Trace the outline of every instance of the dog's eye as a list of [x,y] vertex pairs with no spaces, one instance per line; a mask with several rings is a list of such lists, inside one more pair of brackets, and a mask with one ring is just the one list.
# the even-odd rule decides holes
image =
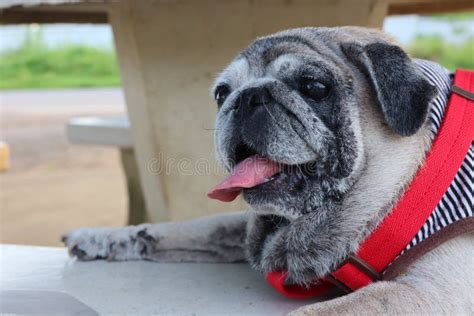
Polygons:
[[216,88],[214,96],[218,106],[220,108],[230,93],[230,89],[229,86],[225,85],[221,85]]
[[316,101],[319,101],[323,99],[327,96],[328,96],[330,90],[329,86],[322,83],[322,82],[318,81],[313,78],[309,77],[304,77],[302,78],[301,79],[301,83],[300,90],[307,96]]

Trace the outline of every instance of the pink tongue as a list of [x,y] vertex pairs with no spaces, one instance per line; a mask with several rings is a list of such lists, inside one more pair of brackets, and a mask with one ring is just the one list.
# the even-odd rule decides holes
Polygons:
[[280,172],[281,170],[278,164],[267,159],[255,155],[245,159],[235,166],[230,175],[210,191],[208,193],[208,198],[216,199],[225,202],[233,201],[241,192],[243,188],[252,188],[264,182],[268,178]]

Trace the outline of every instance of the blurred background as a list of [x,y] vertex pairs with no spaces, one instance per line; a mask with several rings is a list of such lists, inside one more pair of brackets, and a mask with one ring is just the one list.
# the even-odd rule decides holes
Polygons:
[[[127,184],[124,178],[119,152],[116,148],[73,144],[66,138],[65,127],[71,118],[87,115],[124,115],[125,103],[117,63],[112,32],[108,24],[25,24],[0,26],[0,109],[1,119],[0,141],[7,143],[10,153],[10,167],[0,173],[0,221],[1,243],[10,243],[44,245],[59,245],[59,235],[70,228],[81,226],[113,226],[124,225],[127,220]],[[389,16],[384,19],[383,29],[395,37],[412,56],[436,61],[451,70],[458,68],[474,69],[474,12],[463,12],[454,14]]]

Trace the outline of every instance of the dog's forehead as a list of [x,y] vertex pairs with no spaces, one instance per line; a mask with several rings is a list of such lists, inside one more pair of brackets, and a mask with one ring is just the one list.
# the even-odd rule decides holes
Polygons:
[[273,61],[281,55],[291,53],[297,53],[312,52],[316,51],[315,44],[300,36],[292,35],[286,35],[284,36],[271,36],[258,39],[245,50],[242,53],[247,59],[253,68],[263,67]]
[[225,69],[218,77],[215,82],[213,88],[214,89],[219,85],[225,84],[231,87],[241,84],[251,78],[250,66],[247,60],[244,56],[241,55],[233,61]]
[[313,55],[318,53],[314,43],[310,42],[302,37],[294,35],[286,35],[282,36],[272,36],[258,39],[240,54],[246,58],[251,73],[255,76],[259,77],[267,75],[267,71],[277,70],[281,67],[285,67],[287,68],[292,64],[296,64],[300,62],[298,55],[309,54]]
[[256,79],[270,75],[279,71],[291,70],[302,62],[299,55],[306,54],[316,54],[316,51],[310,43],[299,37],[295,36],[282,36],[280,37],[272,37],[262,38],[256,41],[245,50],[223,71],[214,84],[214,89],[217,85],[226,84],[234,88]]
[[[309,27],[282,31],[269,36],[258,39],[254,42],[238,56],[216,80],[213,89],[218,85],[223,83],[235,88],[251,80],[265,76],[270,64],[271,66],[280,67],[284,65],[292,65],[299,59],[295,56],[290,60],[288,56],[309,53],[313,55],[319,55],[323,60],[331,61],[333,71],[339,71],[338,68],[346,68],[341,64],[342,52],[338,48],[340,43],[357,43],[361,45],[376,42],[386,42],[396,45],[396,42],[390,37],[380,31],[357,27],[346,26],[337,28],[315,28]],[[347,69],[342,69],[341,72],[347,72]],[[283,58],[279,58],[283,55],[288,55]],[[282,61],[286,59],[286,63]]]
[[243,57],[240,58],[231,63],[220,76],[218,82],[224,82],[230,85],[239,85],[246,81],[270,75],[280,71],[288,71],[298,66],[303,62],[301,57],[295,54],[289,53],[278,56],[275,60],[269,61],[266,65],[258,64],[251,64],[247,58]]

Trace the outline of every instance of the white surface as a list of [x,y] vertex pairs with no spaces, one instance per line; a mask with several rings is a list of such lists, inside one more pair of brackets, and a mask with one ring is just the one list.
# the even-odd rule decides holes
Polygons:
[[74,142],[91,144],[117,146],[123,148],[132,148],[133,146],[130,131],[130,125],[127,117],[123,116],[116,117],[80,117],[71,119],[67,125],[67,136],[70,141]]
[[14,314],[29,315],[33,314],[48,315],[73,315],[94,316],[99,315],[97,312],[68,294],[56,291],[32,290],[0,290],[0,313],[5,314]]
[[68,294],[101,314],[141,314],[180,315],[282,315],[308,302],[283,298],[267,285],[262,276],[253,271],[245,264],[163,264],[151,262],[109,262],[99,261],[84,263],[68,258],[65,248],[51,248],[3,245],[0,248],[0,282],[2,290],[54,291]]

